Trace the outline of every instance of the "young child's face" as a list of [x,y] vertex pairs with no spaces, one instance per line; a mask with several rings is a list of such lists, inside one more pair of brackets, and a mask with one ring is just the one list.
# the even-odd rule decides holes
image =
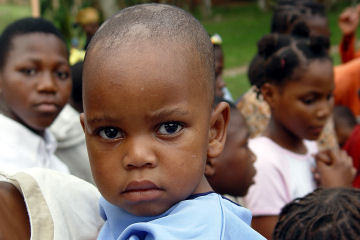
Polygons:
[[145,41],[133,46],[142,46],[135,49],[131,47],[118,49],[115,53],[93,50],[87,57],[84,67],[84,113],[81,118],[85,133],[91,166],[95,181],[101,193],[107,200],[133,214],[142,216],[157,215],[167,210],[174,204],[185,199],[192,194],[201,192],[200,188],[204,179],[204,171],[207,155],[210,117],[211,113],[209,86],[204,84],[203,75],[200,65],[189,53],[174,51],[174,46],[164,46],[162,50]]
[[351,135],[354,128],[352,128],[343,124],[338,124],[340,125],[335,124],[335,130],[339,146],[341,147],[345,146],[344,145]]
[[15,120],[24,124],[29,128],[36,132],[41,132],[51,124],[68,100],[71,90],[70,68],[68,63],[66,47],[64,43],[54,35],[39,33],[33,33],[16,36],[12,41],[11,48],[8,53],[4,67],[0,75],[0,86],[4,102],[8,110],[7,115]]
[[302,71],[300,79],[289,80],[282,85],[277,87],[277,91],[275,91],[273,111],[274,118],[281,122],[283,126],[298,137],[303,139],[316,140],[319,136],[328,118],[332,112],[333,106],[333,98],[332,94],[334,87],[332,62],[329,60],[313,60],[307,67],[306,71],[300,70],[294,73],[294,77]]
[[232,109],[227,134],[227,138],[223,152],[216,158],[212,160],[211,164],[213,169],[213,174],[209,173],[207,168],[206,174],[211,185],[215,191],[221,194],[229,194],[233,196],[245,196],[249,187],[254,183],[253,178],[256,172],[254,165],[256,158],[252,151],[248,147],[249,132],[246,126],[243,118],[238,110]]

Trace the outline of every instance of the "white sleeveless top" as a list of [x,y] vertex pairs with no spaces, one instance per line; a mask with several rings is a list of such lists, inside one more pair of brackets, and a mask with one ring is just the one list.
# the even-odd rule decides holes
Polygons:
[[14,185],[23,194],[29,217],[31,228],[31,240],[65,240],[69,239],[84,240],[96,239],[103,222],[99,214],[99,205],[98,205],[100,194],[95,186],[74,176],[58,172],[53,170],[40,168],[30,168],[18,172],[12,175],[0,173],[0,181],[8,182]]

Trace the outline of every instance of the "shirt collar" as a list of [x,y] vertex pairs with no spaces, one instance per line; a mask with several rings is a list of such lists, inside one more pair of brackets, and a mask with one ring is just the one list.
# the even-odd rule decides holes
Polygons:
[[56,139],[47,128],[44,133],[44,138],[36,134],[23,125],[0,113],[0,127],[10,134],[6,134],[6,141],[10,144],[20,144],[18,143],[26,144],[26,148],[32,149],[37,152],[43,147],[49,154],[54,154],[57,146]]

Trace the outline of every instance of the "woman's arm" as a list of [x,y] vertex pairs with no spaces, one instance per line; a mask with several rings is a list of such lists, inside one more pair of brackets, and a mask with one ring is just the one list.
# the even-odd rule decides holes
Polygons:
[[5,240],[30,239],[30,227],[29,218],[27,212],[26,206],[22,195],[12,184],[4,182],[0,182],[0,239]]

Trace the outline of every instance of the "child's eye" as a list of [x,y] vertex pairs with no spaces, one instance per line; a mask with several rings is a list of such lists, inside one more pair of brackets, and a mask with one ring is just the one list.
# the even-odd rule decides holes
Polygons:
[[100,129],[98,133],[100,137],[104,138],[102,139],[110,140],[119,139],[124,137],[122,132],[116,128],[112,127],[105,127],[101,129]]
[[22,68],[24,69],[20,69],[20,72],[27,76],[34,76],[37,72],[38,71],[34,68]]
[[315,98],[313,97],[306,97],[308,98],[304,98],[301,100],[304,104],[309,105],[315,102]]
[[56,74],[57,77],[62,80],[68,79],[70,75],[69,72],[65,71],[57,71]]
[[182,123],[178,122],[166,122],[161,124],[158,130],[158,133],[161,135],[170,135],[175,134],[179,132],[183,129],[184,125]]
[[328,94],[327,99],[328,101],[332,100],[333,96],[333,93],[329,93],[331,94]]

